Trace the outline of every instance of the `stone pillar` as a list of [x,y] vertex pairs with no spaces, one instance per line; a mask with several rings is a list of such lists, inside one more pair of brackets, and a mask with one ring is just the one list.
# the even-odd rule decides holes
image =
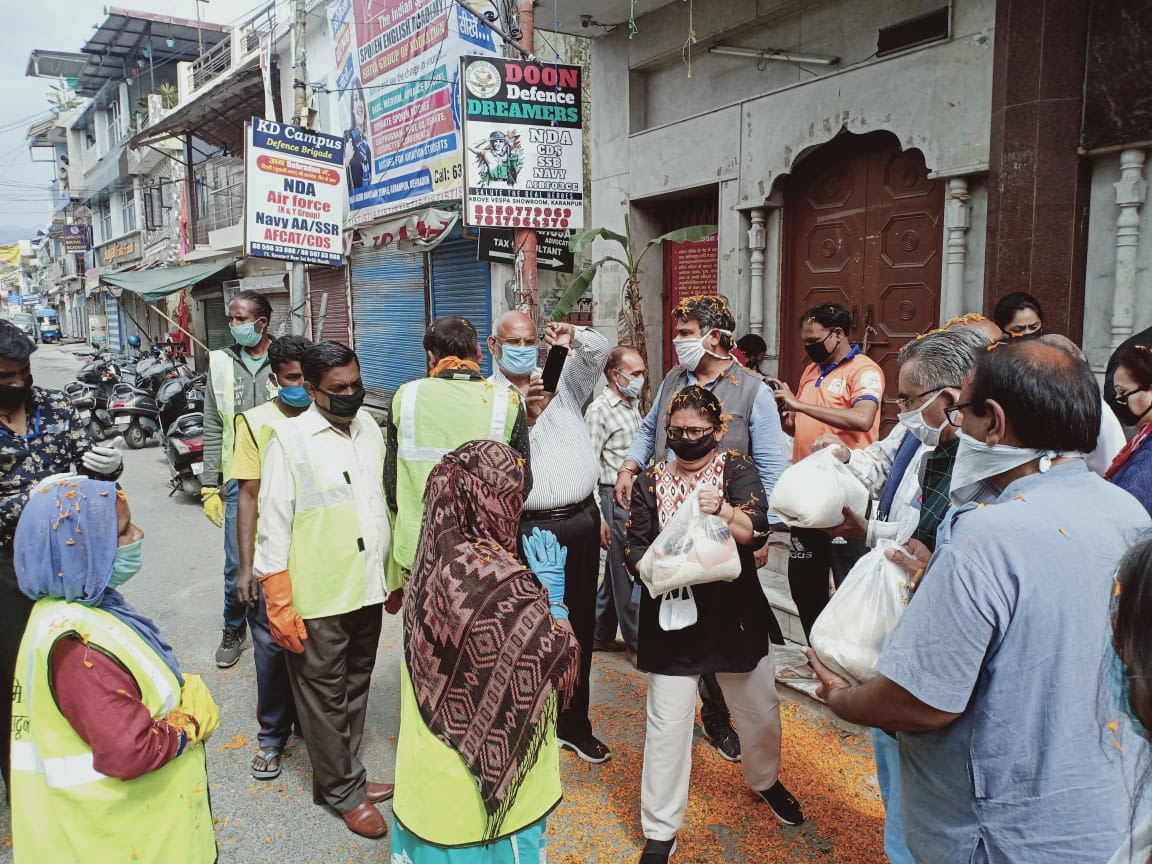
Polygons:
[[1078,152],[1081,124],[1087,43],[1088,5],[1084,0],[996,0],[985,281],[985,306],[988,311],[1003,294],[1018,290],[1033,293],[1045,308],[1045,330],[1066,335],[1078,342],[1082,334],[1090,172]]
[[1113,309],[1111,325],[1111,347],[1113,351],[1134,332],[1136,303],[1136,259],[1140,236],[1140,209],[1146,198],[1147,185],[1142,175],[1146,154],[1140,149],[1126,149],[1120,153],[1121,179],[1114,185],[1119,211],[1116,224],[1116,255],[1115,259]]
[[965,309],[964,290],[965,267],[968,255],[967,233],[970,226],[968,182],[965,177],[951,177],[948,181],[944,218],[946,235],[946,268],[940,315],[941,322],[960,316],[971,310]]
[[765,208],[760,207],[750,210],[751,225],[748,231],[748,245],[750,253],[750,309],[749,328],[751,333],[763,336],[764,326],[765,292],[765,251],[766,247]]

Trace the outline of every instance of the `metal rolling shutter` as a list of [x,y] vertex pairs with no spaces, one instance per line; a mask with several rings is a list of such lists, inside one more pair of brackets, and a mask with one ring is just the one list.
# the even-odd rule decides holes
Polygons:
[[211,350],[227,347],[235,342],[231,336],[224,306],[223,299],[219,298],[203,301],[206,330],[206,342]]
[[[312,338],[316,341],[334,341],[346,344],[350,344],[350,324],[348,290],[348,270],[346,266],[332,267],[317,267],[309,267],[307,275],[311,316]],[[319,317],[322,297],[326,292],[328,296],[322,335],[315,330]]]
[[[477,261],[477,242],[460,236],[457,228],[452,237],[439,245],[431,252],[431,294],[432,320],[449,315],[464,317],[474,325],[482,346],[492,331],[491,267],[487,262]],[[491,373],[488,351],[484,349],[482,371],[486,375]]]
[[113,353],[118,353],[123,349],[122,336],[122,331],[119,305],[110,292],[105,292],[104,301],[108,330],[108,343],[107,350]]
[[361,366],[362,375],[370,404],[386,406],[400,384],[426,376],[427,366],[422,341],[427,322],[426,301],[425,258],[422,253],[402,253],[397,251],[363,250],[351,257],[351,291],[354,344]]

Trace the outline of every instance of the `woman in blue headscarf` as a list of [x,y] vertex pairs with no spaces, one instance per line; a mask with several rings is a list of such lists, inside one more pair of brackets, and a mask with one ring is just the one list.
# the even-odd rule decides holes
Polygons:
[[140,570],[143,532],[132,522],[127,500],[116,484],[79,477],[51,478],[33,490],[15,531],[15,565],[21,592],[36,601],[20,647],[13,692],[11,815],[14,855],[17,862],[64,862],[129,860],[210,864],[217,859],[202,742],[218,726],[219,713],[199,675],[182,675],[174,655],[152,621],[134,611],[117,589]]

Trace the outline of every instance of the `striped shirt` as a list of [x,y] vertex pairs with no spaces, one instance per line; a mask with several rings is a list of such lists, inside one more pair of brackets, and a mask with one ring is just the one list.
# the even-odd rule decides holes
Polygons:
[[589,405],[585,418],[591,440],[593,451],[599,459],[599,484],[604,485],[614,485],[617,473],[627,455],[629,448],[642,420],[635,400],[617,394],[606,386],[598,397]]
[[[595,493],[599,476],[598,455],[594,450],[582,410],[603,370],[610,348],[606,339],[592,328],[576,328],[573,337],[572,350],[564,366],[554,398],[529,430],[533,485],[524,505],[526,510],[545,510],[577,504]],[[489,381],[514,386],[505,376],[497,364]]]

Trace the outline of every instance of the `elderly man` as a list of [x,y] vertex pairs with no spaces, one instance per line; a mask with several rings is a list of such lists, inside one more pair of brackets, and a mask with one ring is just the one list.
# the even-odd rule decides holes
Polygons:
[[[1139,503],[1087,470],[1082,458],[1061,455],[1091,451],[1100,427],[1100,392],[1090,371],[1071,354],[1031,340],[984,352],[947,418],[963,430],[951,487],[958,509],[943,524],[937,553],[881,656],[876,679],[854,686],[830,673],[808,650],[829,707],[847,721],[899,731],[904,824],[909,849],[917,861],[1052,864],[1106,860],[1123,841],[1129,810],[1115,799],[1128,780],[1121,753],[1109,745],[1102,718],[1112,716],[1107,689],[1096,686],[1108,647],[1112,577],[1119,559],[1150,520]],[[1139,750],[1125,729],[1115,730],[1127,758]],[[992,506],[973,503],[983,490],[997,493]]]
[[567,547],[565,598],[571,624],[581,647],[580,679],[567,707],[557,719],[558,742],[588,763],[602,763],[610,757],[610,750],[594,735],[588,714],[590,673],[593,650],[601,517],[595,498],[599,473],[597,461],[582,412],[611,349],[606,339],[595,331],[559,321],[546,325],[546,344],[568,348],[569,352],[555,394],[545,393],[536,365],[537,333],[534,320],[520,312],[508,312],[499,318],[487,345],[497,365],[491,380],[497,384],[516,388],[526,400],[532,458],[533,486],[525,501],[521,522],[521,535],[528,536],[534,526],[554,532],[563,546]]

